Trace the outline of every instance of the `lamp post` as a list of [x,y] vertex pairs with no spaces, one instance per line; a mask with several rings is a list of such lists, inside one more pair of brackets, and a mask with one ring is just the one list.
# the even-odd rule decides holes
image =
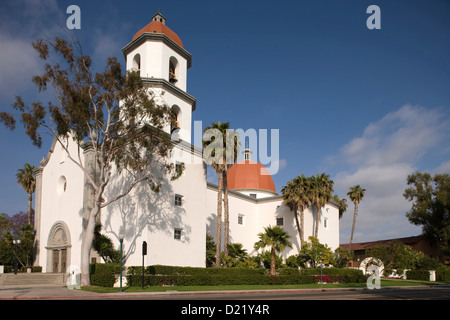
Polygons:
[[122,273],[123,263],[122,254],[123,248],[122,250],[124,235],[122,229],[119,234],[120,250],[120,292],[123,292],[122,285]]
[[14,274],[17,274],[18,268],[18,259],[17,250],[17,246],[20,244],[21,240],[13,240],[15,259],[14,268]]

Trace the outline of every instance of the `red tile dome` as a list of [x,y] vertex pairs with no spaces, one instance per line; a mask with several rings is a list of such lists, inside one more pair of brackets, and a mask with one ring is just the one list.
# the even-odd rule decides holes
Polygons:
[[235,189],[244,189],[263,190],[267,191],[276,192],[275,186],[272,177],[269,172],[265,166],[255,161],[249,160],[244,160],[234,164],[227,172],[228,189],[232,190]]
[[183,44],[181,40],[178,35],[165,25],[165,18],[161,15],[160,14],[156,14],[151,22],[139,31],[134,35],[133,40],[134,40],[144,33],[154,33],[163,34],[170,38],[172,40],[181,47],[183,48]]

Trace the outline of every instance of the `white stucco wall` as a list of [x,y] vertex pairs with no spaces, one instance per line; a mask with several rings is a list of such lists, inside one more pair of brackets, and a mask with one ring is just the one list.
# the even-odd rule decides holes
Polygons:
[[[148,248],[144,261],[145,265],[161,264],[166,265],[205,267],[206,250],[205,245],[206,233],[203,221],[206,220],[205,212],[206,198],[206,181],[204,168],[202,163],[196,164],[190,163],[192,154],[188,151],[174,148],[173,162],[186,162],[184,174],[176,182],[165,179],[159,192],[152,191],[145,183],[137,186],[130,194],[109,206],[102,213],[102,220],[105,234],[113,240],[117,248],[119,247],[119,231],[123,227],[125,237],[123,243],[123,248],[126,259],[126,265],[142,265],[142,242],[146,240]],[[182,196],[182,206],[175,206],[175,194]],[[119,189],[124,180],[123,176],[113,182]],[[174,239],[175,228],[181,230],[181,239]]]
[[[40,252],[38,264],[43,267],[43,272],[48,272],[52,271],[50,266],[52,257],[48,256],[49,251],[45,248],[49,245],[48,238],[52,227],[56,222],[61,221],[65,223],[69,229],[68,239],[71,246],[69,251],[71,251],[69,265],[80,265],[81,251],[81,240],[84,176],[81,169],[65,156],[66,152],[62,148],[59,143],[55,143],[53,151],[49,153],[49,157],[42,174],[42,190],[40,244],[39,252]],[[77,148],[75,143],[69,138],[69,148],[72,155],[77,155]],[[62,190],[60,183],[58,181],[63,175],[66,180],[66,191]]]

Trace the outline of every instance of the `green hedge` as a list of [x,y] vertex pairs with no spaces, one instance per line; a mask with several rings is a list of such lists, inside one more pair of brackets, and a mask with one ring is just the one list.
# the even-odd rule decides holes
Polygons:
[[[317,283],[316,277],[308,275],[273,276],[263,275],[230,275],[226,276],[222,275],[165,275],[144,275],[144,286],[206,286],[229,285],[272,285],[295,284],[308,284]],[[127,280],[129,286],[142,286],[142,276],[134,275],[128,275]]]
[[[188,275],[192,276],[209,275],[220,275],[224,276],[235,275],[263,275],[267,273],[267,270],[262,268],[253,269],[247,268],[230,268],[214,267],[210,268],[190,267],[164,266],[160,265],[151,266],[145,267],[144,271],[144,275]],[[132,266],[127,268],[127,275],[142,275],[142,267],[138,266]]]
[[116,280],[116,274],[120,274],[120,264],[108,263],[104,264],[100,263],[90,264],[90,280],[92,285],[107,287],[113,287]]
[[406,272],[406,279],[411,280],[416,280],[429,281],[430,277],[430,275],[429,270],[409,270],[407,271]]
[[[307,284],[316,283],[321,280],[328,282],[351,283],[363,283],[367,281],[367,276],[363,275],[361,270],[333,268],[326,268],[322,269],[323,278],[320,278],[321,271],[320,268],[312,268],[300,270],[296,268],[281,268],[277,276],[269,276],[266,269],[228,268],[204,268],[178,267],[156,265],[144,268],[144,286],[184,286],[227,285],[269,285],[292,284]],[[127,273],[128,286],[142,286],[142,267],[129,267]]]
[[[408,270],[410,271],[406,271],[406,276],[408,280],[416,280],[429,281],[430,277],[430,275],[429,270]],[[450,269],[445,269],[447,270],[436,270],[436,281],[450,281]]]
[[116,278],[114,274],[102,273],[98,274],[94,274],[90,275],[91,285],[93,285],[105,287],[113,287],[116,280]]
[[446,281],[446,282],[450,281],[450,269],[445,269],[447,270],[437,270],[436,273],[436,280],[439,281]]

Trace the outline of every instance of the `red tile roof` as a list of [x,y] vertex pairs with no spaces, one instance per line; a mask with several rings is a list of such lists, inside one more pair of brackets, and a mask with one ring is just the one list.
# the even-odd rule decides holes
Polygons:
[[263,165],[255,161],[249,160],[244,160],[234,164],[227,172],[228,189],[232,190],[235,189],[255,189],[276,192],[275,186],[272,177],[269,172],[267,168]]
[[166,35],[168,37],[181,47],[183,48],[183,44],[181,40],[176,33],[175,33],[169,28],[166,25],[159,21],[152,21],[138,32],[134,35],[133,40],[134,40],[144,33],[157,33]]
[[[351,245],[351,250],[353,251],[371,249],[378,246],[379,245],[389,245],[390,242],[395,241],[399,241],[403,243],[404,244],[411,245],[418,242],[419,240],[423,239],[423,236],[419,235],[420,236],[414,236],[401,238],[382,240],[373,241],[369,242],[353,243]],[[341,244],[340,246],[341,248],[346,250],[349,248],[349,244]]]

